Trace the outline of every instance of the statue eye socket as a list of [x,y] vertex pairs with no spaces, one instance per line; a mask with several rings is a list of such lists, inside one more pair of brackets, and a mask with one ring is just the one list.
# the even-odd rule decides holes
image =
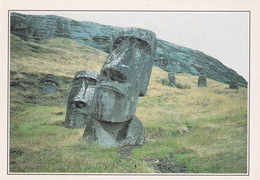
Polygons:
[[138,44],[138,48],[143,51],[149,53],[151,53],[151,47],[147,42],[143,41],[139,41]]
[[90,78],[88,81],[88,84],[91,85],[96,85],[97,81],[98,80]]
[[126,77],[121,73],[118,71],[113,70],[113,71],[110,72],[110,76],[109,74],[111,80],[114,81],[118,82],[119,83],[124,83],[126,81]]
[[126,38],[122,37],[117,39],[116,39],[114,43],[113,44],[113,49],[115,49],[119,47],[125,39]]
[[79,77],[73,80],[73,85],[76,86],[82,86],[80,85],[84,82],[82,81],[85,81],[87,85],[96,85],[97,81],[98,80],[91,78],[87,78]]
[[80,85],[82,81],[82,78],[77,78],[73,80],[73,85]]
[[105,70],[103,70],[102,75],[104,78],[108,78],[108,72]]
[[110,69],[105,69],[107,70],[103,70],[103,77],[112,81],[115,81],[119,83],[124,83],[126,81],[126,77],[121,73],[118,71],[114,69],[110,70],[112,69],[108,70]]

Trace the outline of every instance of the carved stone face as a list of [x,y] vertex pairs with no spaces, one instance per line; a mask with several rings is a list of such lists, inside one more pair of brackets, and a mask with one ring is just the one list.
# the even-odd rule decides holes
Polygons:
[[98,76],[98,73],[94,71],[89,71],[83,70],[77,72],[73,80],[73,85],[69,95],[67,107],[67,109],[65,121],[65,125],[66,127],[75,128],[73,127],[83,128],[87,122],[90,118],[87,114],[83,114],[81,113],[81,109],[86,106],[86,104],[85,100],[89,95],[87,91],[88,86],[96,84]]
[[54,76],[50,74],[49,74],[46,76],[41,80],[42,84],[42,95],[52,94],[56,94],[56,90],[58,82],[55,76]]
[[166,67],[168,63],[167,61],[168,57],[167,57],[162,49],[158,47],[156,51],[157,54],[156,59],[155,61],[157,66],[165,68]]
[[134,117],[136,110],[139,94],[145,94],[149,80],[153,63],[153,57],[155,50],[155,34],[150,31],[136,28],[128,28],[119,34],[118,38],[114,42],[111,51],[104,64],[101,70],[100,77],[96,86],[92,103],[91,114],[93,118],[99,121],[112,122],[124,122]]

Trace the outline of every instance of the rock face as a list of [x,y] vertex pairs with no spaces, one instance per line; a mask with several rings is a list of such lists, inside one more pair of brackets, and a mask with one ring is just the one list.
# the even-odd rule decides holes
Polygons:
[[88,121],[91,121],[91,118],[86,114],[81,114],[81,113],[77,111],[79,107],[84,106],[83,98],[86,98],[84,97],[89,95],[85,94],[86,90],[87,89],[89,85],[95,85],[99,76],[97,72],[89,70],[90,71],[84,70],[76,72],[75,76],[73,80],[73,85],[71,91],[70,91],[68,100],[67,107],[65,122],[65,127],[70,128],[84,128]]
[[138,28],[126,28],[121,31],[111,47],[111,52],[107,58],[101,70],[97,85],[89,88],[89,92],[93,95],[91,101],[87,100],[83,103],[87,106],[79,107],[84,112],[93,118],[92,127],[86,127],[84,134],[84,139],[92,139],[97,142],[102,146],[142,145],[144,138],[144,129],[140,120],[135,116],[138,99],[142,92],[142,96],[146,93],[149,80],[156,50],[156,41],[155,34],[151,31]]
[[54,76],[50,74],[47,75],[41,80],[42,84],[42,93],[40,94],[45,95],[52,94],[56,94],[56,90],[57,88],[58,82],[55,76]]
[[101,146],[106,147],[114,147],[128,145],[142,145],[144,141],[145,134],[144,133],[144,128],[140,120],[135,116],[132,119],[126,122],[120,123],[108,123],[100,121],[93,120],[86,125],[83,136],[84,139],[98,142]]
[[200,76],[199,75],[198,82],[198,87],[206,87],[207,85],[207,83],[206,76],[204,75]]
[[[40,16],[24,15],[15,13],[11,13],[11,33],[20,37],[25,40],[32,39],[45,39],[57,37],[61,37],[70,38],[76,41],[101,50],[108,53],[110,52],[110,43],[118,34],[122,28],[110,26],[107,26],[91,22],[81,22],[57,16],[50,15]],[[233,79],[237,81],[239,86],[247,87],[247,81],[233,70],[224,65],[218,60],[199,51],[176,45],[163,40],[158,40],[157,56],[156,56],[154,65],[169,72],[173,71],[176,73],[188,73],[194,75],[206,75],[206,77],[220,82],[227,83]]]
[[86,44],[90,46],[101,50],[109,53],[109,44],[112,39],[121,28],[114,27],[110,26],[106,26],[99,24],[91,22],[80,22],[62,17],[51,15],[41,16],[43,15],[36,16],[30,15],[26,15],[15,13],[11,13],[11,33],[18,36],[24,40],[32,39],[41,40],[52,38],[59,37],[69,38],[81,43]]
[[175,87],[176,85],[176,80],[174,74],[174,72],[168,72],[169,86]]

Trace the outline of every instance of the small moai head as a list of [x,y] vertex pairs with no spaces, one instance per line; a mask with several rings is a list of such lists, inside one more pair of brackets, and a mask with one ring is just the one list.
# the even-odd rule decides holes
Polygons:
[[92,90],[94,93],[92,104],[91,113],[94,119],[101,121],[118,123],[121,122],[125,122],[134,117],[137,105],[138,97],[146,94],[147,88],[151,73],[156,49],[156,38],[154,33],[148,30],[137,28],[124,28],[119,34],[112,44],[111,52],[107,58],[101,70],[100,77],[96,86]]
[[176,79],[175,81],[175,76],[174,72],[168,72],[169,86],[175,87]]
[[236,82],[233,78],[230,82],[229,80],[229,89],[238,89],[238,85],[237,80]]
[[155,62],[157,66],[162,67],[166,68],[164,67],[166,67],[168,63],[166,59],[165,55],[162,49],[158,47],[156,51],[157,54]]
[[73,81],[73,83],[68,99],[66,115],[65,122],[65,127],[72,128],[83,128],[86,124],[91,118],[86,114],[82,114],[81,109],[82,106],[86,107],[86,103],[85,99],[91,94],[86,93],[87,91],[88,86],[92,85],[96,85],[97,80],[99,75],[96,71],[88,70],[83,70],[76,72]]
[[57,78],[53,75],[49,74],[47,75],[41,80],[42,84],[42,93],[40,94],[45,95],[52,94],[56,94],[56,91],[58,83]]
[[206,77],[205,75],[201,75],[200,77],[199,75],[198,82],[198,87],[206,87],[207,86],[207,82]]

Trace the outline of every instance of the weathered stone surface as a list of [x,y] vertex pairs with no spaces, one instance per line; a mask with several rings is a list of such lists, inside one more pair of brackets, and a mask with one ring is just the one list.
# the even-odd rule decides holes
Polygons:
[[168,63],[168,62],[165,57],[164,50],[161,48],[157,47],[157,57],[155,59],[155,63],[154,65],[163,69],[165,69],[167,67]]
[[176,80],[174,74],[175,76],[174,72],[168,72],[169,86],[175,87],[176,86],[175,83],[176,85]]
[[198,82],[198,86],[201,87],[206,87],[207,85],[207,80],[205,75],[201,75],[200,77],[199,75]]
[[54,76],[50,74],[47,75],[41,80],[42,84],[42,93],[40,94],[45,95],[52,94],[56,94],[56,90],[57,88],[58,82],[55,76]]
[[[145,51],[149,51],[149,56],[156,57],[156,48],[157,50],[156,38],[154,34],[150,31],[146,30],[146,31],[141,30],[138,28],[126,28],[121,31],[120,31],[115,39],[113,44],[111,47],[111,52],[119,46],[126,40],[130,41],[137,40],[137,42],[130,42],[133,43],[139,43],[139,45],[137,45]],[[145,68],[150,71],[145,72],[148,74],[144,76],[143,75],[144,80],[139,95],[141,96],[145,96],[147,91],[148,84],[150,79],[150,75],[152,70],[152,67],[154,62],[152,60],[151,63],[147,64],[149,66]]]
[[[93,98],[89,101],[87,98],[85,101],[85,106],[80,108],[93,118],[93,128],[86,128],[84,135],[85,138],[89,139],[93,139],[103,146],[115,146],[141,144],[144,140],[144,129],[141,123],[135,115],[138,99],[140,92],[146,93],[153,63],[153,56],[155,55],[156,43],[155,34],[150,31],[138,28],[127,28],[120,32],[112,45],[111,52],[107,58],[101,70],[100,77],[96,85],[89,88],[90,94],[93,94]],[[91,108],[84,108],[88,106]]]
[[120,123],[112,123],[93,120],[88,123],[85,129],[83,137],[90,140],[95,141],[104,147],[114,146],[135,145],[142,145],[144,141],[144,128],[140,120],[135,116],[133,118],[128,121]]
[[95,85],[99,76],[97,72],[89,70],[83,70],[76,72],[75,76],[73,80],[73,84],[70,92],[69,95],[67,106],[66,116],[65,121],[65,127],[70,128],[84,128],[88,121],[91,121],[91,118],[86,114],[81,114],[78,110],[79,107],[84,106],[84,102],[85,96],[89,96],[90,95],[86,93],[89,85]]
[[234,80],[233,80],[229,82],[229,89],[238,89],[238,83]]
[[[91,113],[96,117],[93,118],[100,121],[113,122],[113,123],[120,122],[124,122],[130,119],[135,115],[138,98],[140,92],[147,88],[148,82],[150,77],[153,61],[154,50],[156,45],[155,40],[155,34],[150,31],[137,28],[127,28],[121,32],[126,34],[126,36],[121,35],[114,41],[112,50],[103,65],[94,95],[95,100],[94,107],[95,112]],[[143,35],[146,39],[137,38],[138,33]],[[132,33],[132,36],[128,35]]]
[[[24,15],[16,13],[11,13],[11,33],[20,37],[25,40],[30,39],[45,39],[57,37],[63,37],[70,38],[78,42],[82,43],[109,53],[111,45],[111,40],[115,38],[122,29],[118,27],[108,26],[90,22],[80,22],[62,17],[49,15],[43,16]],[[206,77],[220,82],[227,83],[233,78],[237,81],[239,86],[247,87],[247,81],[233,70],[224,65],[216,59],[201,52],[196,50],[194,50],[162,40],[158,40],[157,51],[157,56],[154,65],[169,72],[173,71],[176,73],[188,73],[194,75],[201,75],[203,70]]]

